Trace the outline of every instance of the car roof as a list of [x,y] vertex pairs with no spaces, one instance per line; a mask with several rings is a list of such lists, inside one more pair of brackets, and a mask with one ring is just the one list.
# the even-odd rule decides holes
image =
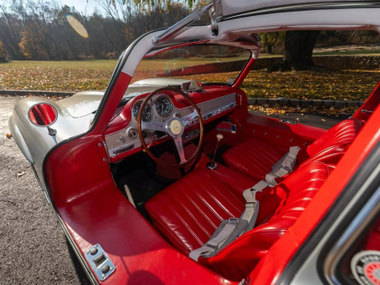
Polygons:
[[306,7],[311,5],[315,6],[317,4],[325,6],[328,4],[339,5],[339,4],[356,3],[365,3],[369,1],[361,0],[337,0],[332,2],[331,0],[317,0],[319,1],[311,0],[313,1],[307,0],[254,0],[256,1],[248,0],[240,0],[236,1],[226,0],[220,0],[219,3],[220,3],[222,15],[225,16],[244,13],[270,8],[271,9],[275,8],[278,9],[291,6],[296,7],[302,6]]

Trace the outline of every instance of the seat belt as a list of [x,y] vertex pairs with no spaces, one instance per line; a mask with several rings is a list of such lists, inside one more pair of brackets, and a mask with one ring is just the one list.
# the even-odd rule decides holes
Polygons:
[[270,185],[266,182],[267,181],[262,180],[256,184],[251,188],[247,189],[243,192],[243,196],[246,202],[245,207],[245,209],[242,214],[240,218],[242,220],[246,220],[248,224],[241,234],[243,234],[253,229],[256,222],[259,210],[259,202],[256,198],[256,193],[260,192],[264,189]]
[[297,155],[300,149],[301,148],[297,146],[293,146],[289,148],[289,152],[283,156],[280,160],[271,167],[272,169],[265,177],[266,182],[272,187],[276,185],[277,185],[277,183],[274,179],[282,177],[291,172],[292,172],[297,159]]
[[243,192],[243,196],[246,201],[245,209],[239,219],[234,217],[222,221],[209,240],[201,247],[190,252],[189,257],[197,262],[200,256],[205,257],[209,257],[213,256],[226,246],[236,239],[236,238],[252,229],[253,229],[258,215],[259,203],[256,199],[256,193],[261,191],[269,185],[265,181],[261,180],[251,188],[247,189]]

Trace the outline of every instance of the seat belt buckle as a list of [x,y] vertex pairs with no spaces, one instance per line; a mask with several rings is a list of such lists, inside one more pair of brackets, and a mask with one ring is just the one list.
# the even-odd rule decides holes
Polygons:
[[213,251],[217,250],[218,246],[218,244],[214,244],[212,243],[206,242],[204,246],[205,246],[212,249]]
[[235,217],[231,217],[228,219],[228,223],[231,224],[238,224],[239,223],[239,219]]
[[289,166],[285,165],[282,165],[280,166],[288,172],[290,172],[292,170]]

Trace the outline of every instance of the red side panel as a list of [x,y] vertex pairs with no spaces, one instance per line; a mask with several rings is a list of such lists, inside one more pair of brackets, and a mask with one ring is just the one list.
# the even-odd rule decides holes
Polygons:
[[275,243],[251,274],[253,280],[252,284],[275,284],[283,270],[298,248],[307,238],[318,223],[352,177],[355,172],[380,138],[379,124],[380,118],[380,111],[378,107],[361,131],[358,137],[347,150],[346,155],[342,157],[336,168],[320,189],[303,213],[287,231],[282,238]]
[[214,273],[200,266],[167,244],[115,187],[99,189],[96,193],[86,195],[64,207],[59,209],[60,214],[79,248],[83,251],[98,243],[102,246],[116,267],[116,272],[107,279],[103,284],[231,284]]
[[372,114],[372,113],[380,103],[380,82],[376,87],[372,93],[365,102],[356,112],[352,117],[361,120],[367,121]]
[[380,251],[380,220],[378,220],[375,224],[370,231],[366,241],[365,249],[368,250],[375,250]]
[[247,117],[246,123],[244,126],[244,135],[243,139],[247,139],[253,137],[259,137],[276,148],[285,153],[289,150],[289,147],[298,145],[302,148],[312,143],[326,132],[326,130],[301,124],[294,125],[286,123],[280,122],[280,120],[268,117],[249,114]]

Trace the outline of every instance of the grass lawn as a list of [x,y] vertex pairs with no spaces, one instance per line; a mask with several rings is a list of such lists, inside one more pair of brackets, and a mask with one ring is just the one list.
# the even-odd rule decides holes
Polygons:
[[[267,73],[261,70],[250,72],[242,86],[248,96],[277,98],[282,97],[305,99],[365,100],[380,80],[380,71],[345,71],[318,69],[312,71],[276,73]],[[116,64],[116,60],[90,60],[86,61],[15,61],[11,63],[0,64],[0,90],[31,90],[64,91],[99,90],[105,89],[108,83]],[[177,65],[173,65],[173,60],[147,60],[142,63],[140,70],[133,79],[138,80],[163,71],[168,68],[172,69],[190,65],[205,63],[216,62],[215,58],[201,58],[190,60],[175,60]],[[239,72],[186,76],[189,79],[213,82],[226,82],[228,78],[235,78]],[[221,61],[238,60],[235,58],[226,58]]]

